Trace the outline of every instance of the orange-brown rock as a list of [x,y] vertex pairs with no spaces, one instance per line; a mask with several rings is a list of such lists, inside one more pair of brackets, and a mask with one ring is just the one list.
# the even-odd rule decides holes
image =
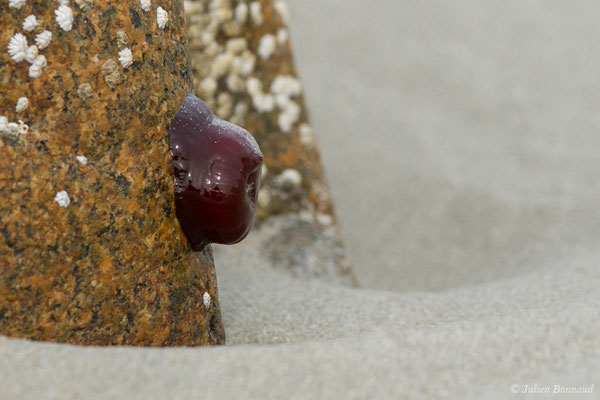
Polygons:
[[185,2],[188,19],[188,30],[194,75],[194,91],[222,118],[244,127],[254,134],[264,154],[266,168],[263,172],[263,184],[259,194],[256,227],[245,242],[232,248],[216,247],[223,262],[269,265],[289,271],[292,275],[303,278],[317,278],[349,285],[356,284],[350,265],[345,256],[319,154],[304,102],[302,85],[295,70],[289,38],[287,5],[284,0],[190,0]]
[[11,0],[0,3],[0,170],[0,335],[81,344],[107,345],[118,344],[153,346],[222,344],[224,340],[211,247],[198,254],[192,252],[175,219],[173,200],[173,179],[168,142],[168,130],[171,119],[192,87],[182,1],[76,0],[65,6],[56,1]]

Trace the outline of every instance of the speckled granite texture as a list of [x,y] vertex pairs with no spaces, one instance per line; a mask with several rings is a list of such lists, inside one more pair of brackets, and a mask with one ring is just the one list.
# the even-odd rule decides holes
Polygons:
[[[175,219],[168,136],[169,122],[192,87],[182,1],[157,1],[145,11],[139,1],[79,0],[63,7],[56,1],[27,1],[21,8],[11,7],[6,0],[0,6],[0,114],[5,120],[4,132],[0,134],[0,335],[81,344],[107,345],[118,344],[153,346],[222,344],[224,338],[211,250],[193,254]],[[18,33],[23,34],[29,45],[39,44],[19,63]],[[21,120],[30,130],[20,135],[5,125]],[[38,22],[31,32],[26,31],[22,22],[32,13]],[[160,5],[167,13],[168,22],[161,30],[157,14]],[[28,107],[17,114],[17,104],[20,97],[27,97]],[[46,29],[53,35],[46,49],[41,34]]]
[[[287,24],[289,17],[286,2],[279,0],[262,0],[249,2],[238,0],[190,0],[185,2],[194,76],[194,91],[222,118],[244,127],[254,134],[265,156],[262,187],[258,198],[257,221],[247,241],[235,247],[215,247],[215,254],[220,263],[243,263],[249,265],[269,265],[303,279],[318,279],[348,285],[357,285],[351,267],[345,256],[332,203],[326,183],[319,154],[304,102],[302,85],[295,71]],[[286,238],[283,244],[276,238]]]

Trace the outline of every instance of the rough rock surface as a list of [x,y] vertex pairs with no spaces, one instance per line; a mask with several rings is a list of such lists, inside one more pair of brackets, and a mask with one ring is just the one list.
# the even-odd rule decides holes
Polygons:
[[[224,338],[211,250],[193,254],[175,219],[168,136],[169,122],[192,87],[186,42],[183,6],[180,0],[152,2],[104,0],[76,0],[67,5],[50,0],[31,2],[1,2],[0,11],[0,184],[0,335],[80,344],[177,345],[203,345],[224,343]],[[23,24],[28,15],[34,15],[37,23]]]
[[[348,285],[356,284],[350,265],[345,256],[319,154],[304,102],[302,85],[295,71],[287,26],[289,17],[286,3],[281,0],[188,0],[185,4],[188,21],[188,34],[192,56],[195,92],[222,118],[244,127],[254,134],[265,156],[262,187],[258,197],[257,223],[247,242],[235,247],[215,247],[216,258],[223,263],[254,263],[265,262],[274,268],[283,269],[300,278],[315,278]],[[286,256],[284,263],[279,262],[279,257],[271,257],[275,249]],[[286,243],[273,244],[272,239],[280,235],[286,238]]]

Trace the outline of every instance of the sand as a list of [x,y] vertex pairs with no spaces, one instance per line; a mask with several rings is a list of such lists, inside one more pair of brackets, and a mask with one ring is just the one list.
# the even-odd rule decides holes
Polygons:
[[[600,5],[588,0],[571,5],[541,1],[493,0],[484,3],[468,0],[444,4],[431,1],[381,2],[292,0],[292,37],[349,253],[364,288],[354,289],[324,282],[292,279],[282,271],[216,262],[228,346],[215,348],[177,349],[85,348],[0,338],[0,397],[10,399],[189,398],[250,399],[600,399],[600,210],[598,206],[600,166],[600,82],[600,58],[596,54]],[[585,394],[519,393],[533,388],[554,391],[556,386],[590,391]]]

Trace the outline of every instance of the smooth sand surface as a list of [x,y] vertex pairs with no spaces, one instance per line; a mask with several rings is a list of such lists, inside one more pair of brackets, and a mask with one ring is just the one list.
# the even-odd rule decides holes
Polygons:
[[444,289],[517,276],[540,268],[547,259],[569,255],[573,246],[594,245],[600,237],[600,209],[596,205],[600,196],[600,59],[597,52],[600,29],[596,17],[600,11],[599,2],[583,0],[573,4],[540,0],[430,1],[292,0],[292,39],[347,247],[363,287],[403,291]]
[[[294,280],[283,272],[249,265],[217,265],[228,347],[175,349],[85,348],[0,338],[0,399],[205,399],[600,399],[600,390],[600,56],[599,2],[584,0],[575,3],[510,0],[436,2],[432,1],[291,0],[292,38],[346,242],[363,289],[353,289],[317,281]],[[594,391],[586,394],[513,393],[533,388],[554,391],[556,386]]]

